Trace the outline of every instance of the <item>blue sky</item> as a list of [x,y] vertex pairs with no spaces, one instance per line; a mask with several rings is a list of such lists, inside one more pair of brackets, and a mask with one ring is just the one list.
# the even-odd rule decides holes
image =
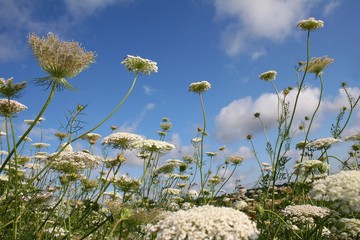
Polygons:
[[[52,134],[59,130],[60,122],[65,123],[65,111],[74,109],[77,104],[88,104],[84,120],[89,128],[101,120],[120,100],[130,87],[133,77],[120,63],[127,54],[136,55],[156,61],[160,71],[150,76],[140,76],[134,91],[123,107],[102,127],[95,131],[104,137],[109,134],[111,125],[116,125],[121,130],[142,134],[149,138],[158,139],[156,132],[163,117],[168,117],[174,125],[167,140],[174,142],[182,153],[191,153],[190,140],[195,137],[197,127],[202,127],[202,116],[198,97],[187,90],[190,83],[206,80],[212,84],[212,88],[203,95],[207,114],[209,136],[206,140],[207,151],[215,151],[222,145],[227,145],[227,154],[241,154],[250,158],[238,173],[246,181],[246,176],[256,170],[245,135],[253,133],[254,141],[260,152],[266,147],[260,125],[252,115],[259,111],[270,132],[274,124],[276,105],[271,85],[258,79],[259,74],[272,69],[278,72],[276,83],[278,89],[296,85],[296,75],[294,69],[298,61],[306,59],[306,33],[295,26],[299,20],[314,17],[325,22],[324,28],[311,33],[311,57],[327,55],[336,61],[325,71],[325,98],[313,131],[310,138],[330,137],[329,127],[339,109],[346,102],[339,90],[340,82],[347,81],[355,96],[359,94],[360,52],[360,33],[355,25],[360,21],[359,13],[360,2],[355,0],[251,0],[85,0],[0,0],[0,77],[6,78],[13,77],[15,81],[30,81],[21,102],[30,108],[16,118],[19,131],[24,128],[22,121],[35,117],[47,96],[47,91],[31,83],[32,79],[45,76],[33,57],[27,45],[27,37],[30,32],[45,36],[49,31],[58,34],[61,39],[79,41],[86,49],[97,53],[96,63],[69,82],[79,90],[57,92],[51,105],[44,116],[45,120],[42,125],[47,141],[54,141]],[[319,80],[309,75],[298,119],[311,112],[317,102],[319,91]],[[356,111],[347,133],[359,131],[360,112]],[[32,135],[34,142],[37,136],[35,131]]]

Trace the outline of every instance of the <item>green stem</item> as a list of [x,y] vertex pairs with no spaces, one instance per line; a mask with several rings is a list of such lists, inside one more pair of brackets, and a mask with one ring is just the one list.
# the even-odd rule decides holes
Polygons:
[[310,130],[316,114],[320,106],[322,99],[323,94],[324,86],[323,80],[321,75],[319,75],[319,77],[321,85],[320,94],[317,106],[315,110],[316,111],[314,111],[309,124],[305,138],[305,143],[307,142],[309,133],[310,133]]
[[203,173],[203,169],[202,171],[203,164],[204,146],[204,137],[206,133],[206,114],[204,105],[203,101],[202,96],[203,95],[199,94],[201,107],[202,108],[203,120],[203,126],[201,138],[200,154],[200,158],[199,167],[200,175],[201,187],[199,197],[202,193],[204,188],[205,182],[204,184]]
[[[129,96],[133,89],[135,85],[138,75],[138,73],[136,73],[132,84],[128,92],[127,93],[117,106],[113,109],[111,113],[106,117],[98,124],[94,127],[89,130],[83,134],[73,139],[64,145],[62,149],[58,152],[58,154],[69,145],[73,142],[83,137],[87,134],[91,132],[92,132],[99,127],[105,122],[112,116],[113,116],[118,109],[119,109]],[[49,167],[52,163],[51,161],[45,165],[43,169],[38,172],[33,178],[29,180],[32,183],[35,179],[41,175],[43,171]],[[33,122],[35,122],[39,119],[37,119]],[[3,167],[0,170],[0,174],[1,172],[1,171]]]
[[223,182],[223,183],[215,194],[214,197],[218,196],[217,195],[227,182],[228,182],[235,172],[238,165],[235,165],[235,166],[233,170],[229,176],[226,181]]
[[0,169],[0,173],[2,172],[4,168],[11,158],[14,153],[15,153],[15,149],[18,148],[25,138],[30,132],[42,116],[45,111],[48,107],[54,95],[55,91],[57,87],[57,83],[55,80],[54,83],[52,87],[49,95],[45,103],[40,111],[37,116],[26,131],[20,138],[14,147],[11,151],[6,159],[2,165]]
[[73,142],[81,138],[87,134],[94,131],[95,130],[99,127],[115,114],[117,111],[123,104],[127,99],[131,93],[134,87],[137,80],[138,74],[138,72],[136,72],[133,82],[130,88],[126,94],[123,98],[118,104],[112,111],[111,113],[95,126],[83,134],[73,139],[71,142]]
[[[298,86],[298,89],[294,104],[294,105],[289,123],[285,130],[284,135],[281,142],[280,143],[278,151],[277,149],[277,154],[275,168],[273,168],[273,172],[272,187],[274,188],[276,180],[278,164],[279,159],[282,151],[282,147],[285,141],[289,134],[295,115],[298,103],[302,89],[304,84],[308,69],[309,65],[310,57],[310,30],[308,30],[307,35],[307,49],[306,60],[306,64],[302,78]],[[272,205],[274,206],[274,201],[272,201]],[[273,197],[272,197],[274,200],[274,191],[273,192]],[[269,191],[269,187],[267,193],[267,195]],[[303,157],[302,155],[301,159],[301,161]]]
[[[12,115],[10,114],[9,116],[11,131],[14,148],[14,152],[15,170],[15,186],[14,190],[15,198],[15,202],[14,200],[15,205],[14,214],[15,214],[14,219],[13,238],[16,239],[17,237],[18,222],[19,206],[18,198],[19,192],[19,188],[18,169],[18,159],[16,147],[15,142],[16,144],[14,125],[13,127]],[[9,101],[9,105],[10,103],[10,99],[8,99]]]

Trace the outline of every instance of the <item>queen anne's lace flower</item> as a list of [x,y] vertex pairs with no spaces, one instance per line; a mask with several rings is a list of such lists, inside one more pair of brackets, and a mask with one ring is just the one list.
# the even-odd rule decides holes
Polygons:
[[27,109],[28,108],[24,105],[16,101],[17,100],[0,99],[0,116],[8,116],[16,114],[22,111]]
[[170,151],[176,147],[173,144],[163,141],[148,139],[144,139],[146,140],[142,140],[138,141],[135,143],[136,147],[144,151],[153,152],[158,152],[160,153]]
[[127,55],[125,59],[121,62],[122,65],[123,63],[128,71],[132,71],[136,73],[140,73],[139,72],[149,75],[153,72],[157,73],[158,71],[157,63],[148,59],[145,59],[138,56]]
[[41,38],[35,34],[31,34],[28,38],[28,41],[34,55],[38,61],[42,69],[49,74],[51,78],[45,78],[41,81],[55,81],[66,87],[71,88],[71,85],[66,82],[65,78],[71,78],[76,76],[91,64],[95,61],[95,54],[92,52],[88,52],[83,49],[78,42],[72,42],[60,41],[57,36],[52,33],[48,33],[48,37]]
[[340,209],[346,213],[351,212],[360,212],[360,175],[360,171],[353,170],[351,171],[342,171],[338,173],[328,176],[324,179],[321,179],[314,182],[312,188],[309,193],[310,197],[316,200],[330,201],[333,202],[335,207],[340,207]]
[[136,144],[138,141],[143,139],[141,136],[136,134],[123,132],[115,132],[106,137],[102,140],[102,144],[112,146],[113,148],[126,149],[131,149],[135,148]]
[[101,138],[101,135],[96,133],[88,133],[81,138],[84,140],[89,140],[87,141],[91,144],[95,144],[97,141],[98,140]]
[[324,27],[324,22],[321,20],[316,20],[315,18],[311,17],[305,20],[301,20],[297,25],[301,29],[309,31],[310,30],[315,30]]
[[185,240],[186,239],[195,239],[199,240],[204,239],[240,240],[257,239],[258,233],[255,223],[250,220],[246,214],[231,208],[210,206],[209,205],[199,207],[195,207],[185,211],[184,210],[180,210],[166,217],[150,228],[150,233],[148,233],[147,237],[154,236],[158,239],[168,240],[173,239]]
[[272,70],[265,72],[259,75],[259,78],[265,81],[272,81],[276,79],[277,73],[276,71]]
[[345,138],[346,141],[360,141],[360,132],[356,133],[355,133]]
[[323,173],[329,168],[329,165],[319,160],[303,160],[303,161],[293,166],[296,170],[296,173],[299,174],[307,175],[307,174],[316,172],[317,170]]
[[125,192],[134,191],[138,190],[141,184],[141,181],[137,179],[134,179],[132,178],[127,175],[123,175],[119,178],[116,177],[112,179],[112,180],[116,187],[117,186],[121,191]]
[[165,188],[164,190],[163,188],[162,194],[168,194],[175,195],[179,195],[181,194],[181,190],[180,189],[170,188]]
[[324,149],[322,148],[328,147],[333,144],[337,142],[343,142],[339,139],[331,138],[321,138],[323,139],[318,139],[310,142],[306,144],[306,147],[320,149]]
[[18,84],[13,83],[13,78],[10,78],[6,80],[4,78],[0,78],[0,96],[6,98],[17,98],[21,96],[21,95],[22,90],[26,87],[26,82],[16,83]]
[[331,239],[351,240],[354,239],[359,239],[360,233],[360,220],[355,218],[340,218],[336,223],[331,229],[332,234],[335,237]]
[[51,154],[48,158],[52,163],[51,168],[52,168],[58,171],[66,173],[76,173],[82,170],[87,169],[92,169],[96,167],[99,163],[98,158],[88,153],[80,151],[63,151],[59,154],[57,153]]
[[319,218],[323,218],[329,215],[331,211],[328,208],[315,206],[307,204],[303,205],[300,205],[288,206],[282,211],[285,216],[294,217],[304,217]]
[[309,63],[307,69],[306,66],[306,62],[301,63],[303,64],[301,68],[300,69],[301,71],[305,71],[306,70],[307,72],[316,74],[316,76],[320,75],[323,71],[326,68],[335,60],[326,56],[322,56],[324,57],[320,57],[312,58]]
[[168,159],[165,164],[159,167],[155,170],[155,173],[159,174],[162,173],[172,173],[176,167],[177,168],[185,167],[188,165],[180,160],[174,159]]
[[195,200],[198,196],[199,195],[197,191],[195,190],[189,190],[187,194],[188,195],[190,199]]
[[0,174],[0,181],[7,182],[9,181],[9,176],[4,174]]
[[210,89],[211,88],[211,84],[209,82],[205,81],[200,81],[202,82],[195,82],[190,84],[189,87],[189,91],[194,92],[200,94]]
[[243,162],[245,158],[242,156],[238,156],[232,155],[228,157],[227,156],[227,161],[228,161],[234,164],[235,165],[237,165]]
[[241,210],[245,209],[248,205],[245,201],[241,200],[237,201],[233,203],[233,208],[237,210]]
[[39,143],[33,143],[30,145],[36,148],[49,148],[50,146],[50,144],[41,142],[37,142]]

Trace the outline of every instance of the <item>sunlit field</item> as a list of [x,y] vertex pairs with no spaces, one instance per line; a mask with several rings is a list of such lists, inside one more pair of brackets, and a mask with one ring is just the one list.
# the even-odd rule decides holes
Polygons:
[[[153,129],[158,135],[158,139],[150,139],[143,135],[121,131],[115,126],[108,126],[108,135],[104,136],[97,133],[99,126],[107,126],[109,120],[123,105],[131,104],[129,99],[139,78],[150,78],[158,72],[158,62],[137,56],[127,55],[121,62],[132,83],[126,94],[115,101],[113,110],[94,126],[86,125],[86,105],[77,105],[76,109],[67,109],[66,121],[54,135],[59,141],[54,151],[48,151],[50,145],[41,138],[32,141],[28,135],[46,121],[43,116],[58,91],[68,91],[75,88],[67,81],[85,71],[95,62],[96,53],[86,50],[79,42],[62,41],[54,32],[44,36],[29,33],[28,46],[46,76],[35,79],[35,83],[47,97],[35,119],[24,120],[28,129],[20,133],[15,128],[17,117],[26,113],[27,105],[21,100],[28,83],[11,79],[0,78],[0,114],[3,120],[0,135],[0,240],[19,239],[65,239],[69,240],[92,239],[158,239],[162,240],[179,239],[189,240],[196,239],[238,240],[253,239],[320,239],[345,240],[360,239],[360,173],[359,169],[360,133],[344,134],[360,98],[351,91],[351,87],[342,82],[341,90],[348,103],[339,109],[328,135],[315,139],[309,138],[323,100],[325,80],[324,70],[332,66],[334,59],[328,56],[312,56],[311,36],[323,30],[324,22],[312,17],[299,22],[296,27],[306,43],[294,73],[298,77],[284,89],[278,89],[276,85],[277,72],[274,68],[259,74],[259,81],[264,81],[277,96],[276,135],[268,134],[261,112],[254,113],[254,119],[262,128],[265,142],[259,143],[266,149],[267,159],[259,158],[256,140],[250,132],[247,137],[248,143],[257,164],[259,177],[251,188],[245,188],[239,183],[233,192],[225,191],[227,184],[237,181],[235,172],[243,167],[245,156],[226,154],[224,146],[213,152],[207,149],[206,91],[216,91],[208,81],[199,81],[183,87],[200,100],[196,106],[202,114],[202,126],[196,129],[197,134],[192,140],[192,154],[187,154],[175,159],[167,156],[170,151],[176,150],[176,146],[168,140],[168,135],[176,119],[163,118],[158,129]],[[297,125],[294,120],[309,79],[320,88],[320,96],[316,108],[310,115],[304,116],[301,124]],[[131,151],[142,163],[141,177],[120,173]],[[333,145],[346,144],[351,147],[338,155],[329,152]],[[77,151],[73,147],[78,142],[86,142],[87,148]],[[298,151],[300,158],[293,159],[291,151]],[[294,136],[301,137],[303,141],[293,142]],[[223,158],[220,162],[213,160],[215,156]],[[96,153],[95,148],[102,149],[101,154]]]

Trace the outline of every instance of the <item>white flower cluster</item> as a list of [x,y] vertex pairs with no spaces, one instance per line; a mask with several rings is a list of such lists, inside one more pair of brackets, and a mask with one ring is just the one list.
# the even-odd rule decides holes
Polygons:
[[190,199],[195,200],[198,196],[199,195],[197,191],[195,190],[189,190],[187,194],[188,195]]
[[315,18],[311,17],[310,18],[303,20],[302,20],[296,25],[301,29],[309,31],[319,29],[324,27],[324,22],[321,20],[316,20]]
[[119,179],[116,175],[112,180],[112,181],[121,191],[126,192],[133,191],[137,190],[140,186],[141,185],[141,181],[138,179],[132,178],[127,175],[122,175]]
[[0,181],[4,182],[8,182],[9,180],[9,176],[5,174],[0,174]]
[[7,116],[16,114],[23,111],[27,109],[27,106],[26,106],[15,100],[1,99],[0,100],[0,115],[3,116]]
[[50,146],[50,144],[41,142],[36,142],[38,143],[33,143],[30,145],[36,148],[49,148]]
[[145,74],[150,75],[151,72],[153,72],[157,73],[158,71],[157,62],[151,61],[152,60],[142,58],[138,56],[127,55],[125,59],[120,63],[123,64],[128,71],[134,71],[132,72],[138,73],[140,72]]
[[60,227],[56,226],[54,227],[50,227],[46,229],[45,230],[44,232],[48,234],[51,234],[52,235],[52,239],[62,239],[65,235],[66,237],[66,235],[68,231]]
[[237,201],[233,203],[233,208],[237,210],[241,210],[245,209],[248,205],[245,201],[241,200]]
[[190,176],[191,175],[184,175],[173,173],[169,173],[171,174],[165,174],[165,177],[173,179],[189,180]]
[[311,147],[314,148],[318,149],[322,149],[331,145],[334,143],[339,142],[343,142],[339,139],[331,138],[331,137],[329,138],[324,138],[315,140],[308,143],[306,145],[307,148]]
[[41,38],[35,34],[30,34],[28,41],[34,55],[38,61],[42,69],[53,77],[58,79],[65,78],[71,78],[76,76],[91,64],[95,61],[95,52],[88,52],[83,48],[82,48],[80,43],[76,42],[68,42],[59,40],[57,36],[52,33],[48,33],[47,37]]
[[205,206],[195,207],[185,211],[181,210],[165,217],[165,218],[150,228],[150,231],[146,237],[154,236],[158,239],[166,240],[175,239],[183,240],[188,239],[195,239],[199,240],[203,239],[226,240],[238,240],[257,239],[259,233],[254,222],[251,221],[246,214],[231,208],[210,206],[211,205],[203,205]]
[[338,221],[331,229],[331,231],[334,235],[336,232],[336,238],[332,238],[334,239],[349,240],[355,239],[359,239],[360,235],[360,221],[359,219],[351,218],[342,218],[338,220]]
[[336,174],[330,175],[323,179],[318,180],[314,182],[312,188],[309,193],[310,197],[316,200],[332,201],[335,205],[335,207],[340,207],[340,209],[346,213],[351,212],[360,212],[360,171],[353,170],[351,171],[342,171]]
[[178,195],[182,194],[181,193],[181,190],[180,189],[170,188],[165,188],[164,190],[163,188],[162,194]]
[[105,145],[109,145],[113,147],[114,148],[127,149],[131,149],[135,148],[135,143],[143,139],[141,136],[136,134],[124,132],[115,132],[106,137],[102,140],[102,144]]
[[148,139],[144,139],[146,140],[141,140],[136,143],[137,148],[138,148],[145,151],[154,152],[158,152],[160,153],[170,151],[175,148],[175,145],[172,144],[164,141]]
[[272,81],[276,79],[277,73],[276,71],[272,70],[265,72],[259,75],[258,77],[263,80],[266,81]]
[[230,155],[232,156],[227,157],[227,159],[226,160],[234,164],[235,165],[237,165],[243,162],[245,158],[246,157],[240,156]]
[[356,133],[355,133],[345,138],[346,141],[360,141],[360,132]]
[[287,217],[289,217],[291,222],[295,224],[310,224],[314,223],[314,219],[321,219],[327,216],[331,213],[330,209],[324,207],[320,207],[307,204],[303,205],[300,205],[288,206],[281,212]]
[[189,87],[189,91],[194,92],[200,94],[210,89],[211,88],[211,84],[207,81],[202,81],[200,82],[195,82],[190,84]]
[[61,172],[68,173],[77,172],[86,169],[92,169],[96,167],[99,163],[97,157],[85,152],[77,151],[71,152],[73,151],[64,151],[59,154],[55,153],[51,155],[50,155],[48,159],[53,162],[52,163],[51,168],[55,169]]
[[304,175],[306,175],[310,173],[315,173],[317,170],[323,173],[330,167],[328,164],[323,162],[319,160],[303,160],[303,161],[295,165],[294,166],[295,169],[297,174]]

